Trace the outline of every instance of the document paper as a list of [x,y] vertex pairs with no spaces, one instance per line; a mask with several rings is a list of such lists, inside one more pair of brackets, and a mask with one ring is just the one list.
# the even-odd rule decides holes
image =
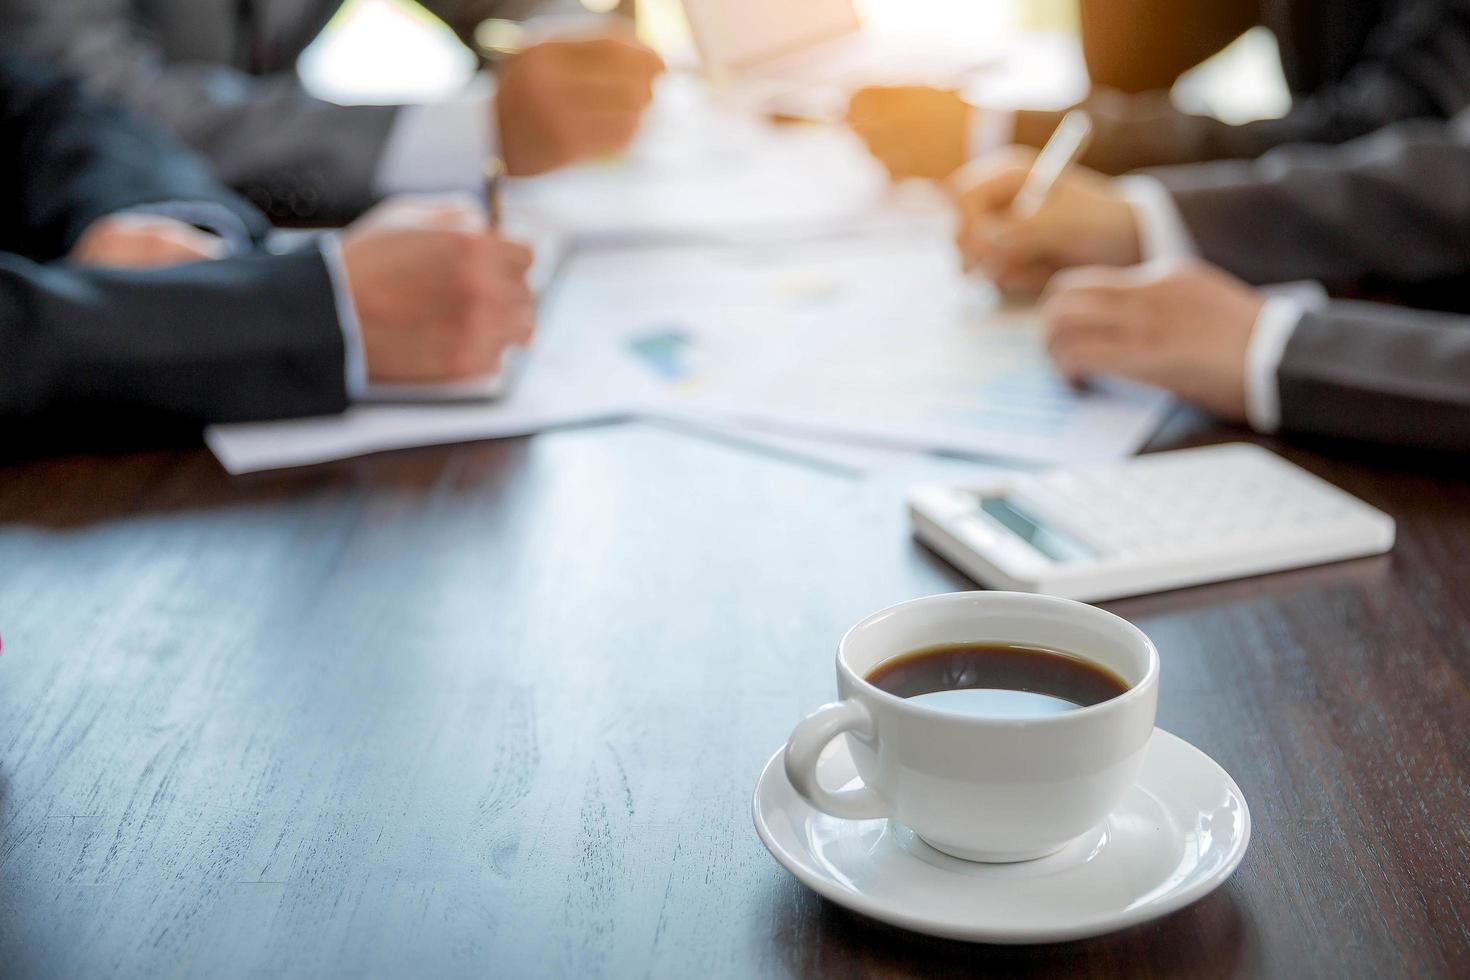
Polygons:
[[1037,463],[1109,459],[1135,452],[1153,431],[1170,402],[1165,393],[1137,386],[1103,382],[1077,391],[1056,375],[1043,353],[1032,313],[998,308],[988,288],[960,273],[949,236],[929,227],[911,231],[845,235],[819,241],[631,247],[574,252],[541,309],[541,325],[512,393],[493,404],[357,405],[342,416],[213,427],[206,439],[226,468],[235,473],[319,462],[388,449],[526,434],[555,426],[637,416],[670,418],[758,435],[816,437],[878,447],[941,451]]
[[999,308],[992,290],[961,273],[949,236],[929,228],[782,245],[642,249],[586,254],[575,263],[560,299],[576,315],[588,345],[608,361],[631,360],[646,377],[640,411],[692,418],[720,418],[762,428],[903,447],[1049,463],[1115,458],[1136,451],[1155,429],[1170,401],[1161,391],[1112,381],[1076,390],[1057,375],[1042,350],[1034,311]]

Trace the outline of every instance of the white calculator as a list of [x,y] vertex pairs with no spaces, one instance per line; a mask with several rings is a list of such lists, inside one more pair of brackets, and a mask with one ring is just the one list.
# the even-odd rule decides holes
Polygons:
[[977,486],[924,486],[910,491],[910,512],[915,536],[986,587],[1092,600],[1129,596],[1386,552],[1394,545],[1395,525],[1391,517],[1260,447],[1239,443],[1151,454],[1116,463],[1016,474]]

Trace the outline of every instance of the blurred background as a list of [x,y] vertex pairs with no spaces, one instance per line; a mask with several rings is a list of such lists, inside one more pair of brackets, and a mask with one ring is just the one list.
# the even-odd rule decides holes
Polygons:
[[[995,67],[976,76],[966,94],[992,105],[1062,106],[1083,96],[1086,82],[1078,41],[1078,17],[1074,0],[857,0],[866,25],[876,36],[907,41],[942,41],[996,54]],[[307,87],[321,97],[344,103],[418,101],[443,97],[459,89],[475,72],[475,59],[446,26],[409,0],[350,0],[303,56],[298,67]],[[1183,108],[1211,113],[1231,123],[1280,115],[1290,103],[1272,34],[1258,27],[1182,78],[1172,94]],[[635,13],[639,34],[674,67],[695,67],[697,59],[680,0],[638,0]],[[584,8],[599,13],[617,4],[608,0],[585,0]]]

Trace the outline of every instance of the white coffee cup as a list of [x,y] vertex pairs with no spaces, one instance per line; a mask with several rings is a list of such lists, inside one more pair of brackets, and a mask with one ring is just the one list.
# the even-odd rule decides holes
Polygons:
[[[1155,722],[1159,673],[1158,652],[1143,631],[1109,612],[1075,601],[1026,593],[966,592],[917,598],[872,614],[851,628],[840,642],[836,662],[839,700],[819,707],[796,726],[785,749],[785,770],[792,785],[810,804],[833,816],[855,819],[891,817],[943,852],[968,860],[994,862],[1029,860],[1052,853],[1101,823],[1137,778]],[[972,642],[1030,645],[1062,651],[1106,667],[1130,685],[1126,693],[1087,708],[1023,718],[987,718],[941,709],[883,691],[863,678],[877,665],[900,654],[935,645]],[[823,787],[817,779],[817,760],[830,741],[845,733],[862,786],[843,790]]]

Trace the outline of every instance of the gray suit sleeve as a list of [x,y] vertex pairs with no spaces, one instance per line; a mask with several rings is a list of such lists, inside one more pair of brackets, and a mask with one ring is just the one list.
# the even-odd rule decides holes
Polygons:
[[[1094,116],[1095,134],[1082,162],[1107,173],[1212,160],[1253,158],[1279,145],[1302,142],[1336,143],[1354,139],[1396,122],[1416,118],[1446,119],[1470,105],[1470,0],[1421,0],[1406,4],[1374,31],[1361,62],[1342,80],[1296,100],[1285,116],[1237,125],[1177,109],[1163,91],[1133,95],[1100,90],[1082,104]],[[1021,112],[1016,119],[1016,139],[1022,144],[1041,145],[1058,123],[1060,112]]]
[[1255,284],[1313,278],[1334,287],[1374,284],[1389,291],[1438,281],[1470,271],[1470,119],[1462,118],[1449,125],[1420,121],[1405,123],[1338,147],[1305,145],[1280,148],[1253,162],[1222,162],[1154,171],[1174,199],[1202,257]]
[[1278,371],[1282,430],[1457,452],[1470,451],[1470,317],[1357,302],[1334,302],[1322,311],[1308,313],[1293,332]]
[[319,223],[352,217],[374,202],[373,177],[397,109],[387,106],[343,106],[310,97],[292,71],[257,77],[222,64],[169,61],[131,0],[4,0],[7,38],[23,50],[45,57],[86,80],[93,89],[119,99],[160,120],[209,158],[219,175],[275,217]]

